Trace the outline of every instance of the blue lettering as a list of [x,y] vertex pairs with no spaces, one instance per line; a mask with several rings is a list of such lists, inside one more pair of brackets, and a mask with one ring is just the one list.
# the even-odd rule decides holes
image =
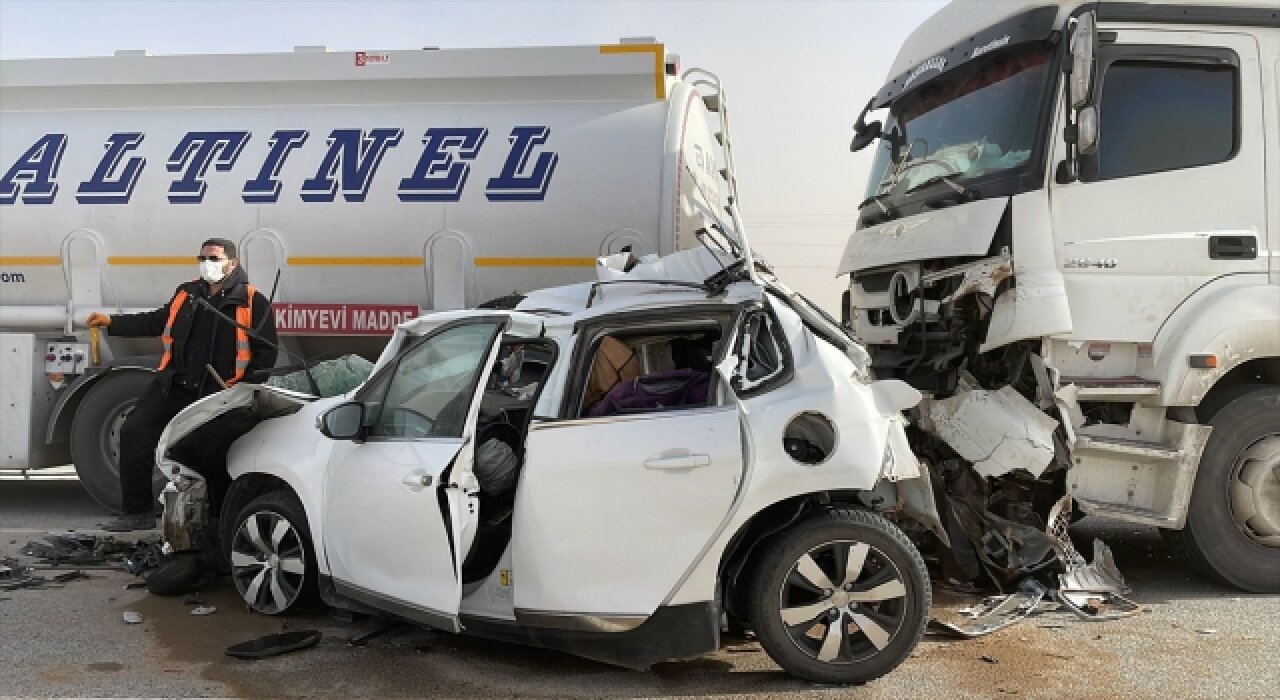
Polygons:
[[246,131],[211,131],[207,132],[188,132],[173,151],[166,165],[168,172],[182,172],[182,176],[170,184],[168,200],[172,203],[200,203],[205,195],[207,184],[204,180],[209,165],[213,164],[217,171],[230,171],[251,134]]
[[398,196],[401,201],[458,201],[470,173],[470,164],[462,161],[474,160],[487,137],[488,130],[482,127],[472,128],[433,128],[426,131],[423,140],[425,147],[411,176],[399,182]]
[[54,201],[58,188],[55,178],[67,140],[66,134],[46,134],[21,156],[0,180],[0,205],[12,205],[21,197],[23,204],[48,204]]
[[277,179],[287,157],[291,151],[302,146],[309,137],[309,132],[304,130],[279,130],[274,132],[269,142],[269,153],[256,178],[245,182],[242,191],[242,199],[247,203],[273,203],[278,201],[282,183]]
[[485,196],[491,201],[540,201],[544,199],[552,176],[558,163],[558,153],[547,152],[539,153],[531,172],[526,172],[526,167],[535,147],[546,142],[550,134],[549,126],[518,126],[513,128],[508,140],[511,144],[510,152],[499,176],[488,180]]
[[117,169],[125,154],[137,148],[145,138],[145,134],[138,132],[113,133],[106,141],[104,154],[90,179],[79,183],[76,198],[77,202],[87,204],[128,204],[146,162],[145,158],[132,156],[117,174]]
[[378,128],[366,133],[360,129],[334,129],[327,140],[329,148],[314,177],[304,181],[300,195],[301,199],[308,202],[332,202],[340,188],[345,200],[349,202],[363,202],[386,150],[398,144],[403,134],[402,129]]

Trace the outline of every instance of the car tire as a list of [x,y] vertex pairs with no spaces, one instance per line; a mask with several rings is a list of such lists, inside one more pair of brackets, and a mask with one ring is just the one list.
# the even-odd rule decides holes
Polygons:
[[1215,412],[1209,424],[1214,427],[1201,458],[1184,529],[1160,531],[1176,557],[1203,576],[1252,593],[1280,593],[1280,388],[1261,386],[1230,401]]
[[772,538],[763,550],[750,589],[747,612],[756,635],[769,656],[791,675],[817,683],[860,684],[873,680],[896,668],[912,653],[924,631],[931,603],[931,587],[922,555],[900,529],[878,514],[854,509],[830,509]]
[[294,494],[286,490],[275,490],[257,497],[243,507],[237,515],[226,548],[226,558],[230,565],[231,577],[241,598],[254,611],[270,615],[281,614],[293,608],[317,600],[318,576],[315,554],[304,509]]
[[[112,371],[94,383],[76,408],[71,425],[70,442],[72,461],[81,484],[89,495],[101,505],[115,513],[121,513],[122,493],[119,474],[119,435],[123,424],[147,386],[154,378],[154,373],[141,371]],[[153,480],[153,496],[157,495],[166,482],[164,475],[156,469]]]

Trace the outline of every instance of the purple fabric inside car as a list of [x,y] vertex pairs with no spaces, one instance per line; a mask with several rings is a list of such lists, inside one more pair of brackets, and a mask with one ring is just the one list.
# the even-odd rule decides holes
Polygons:
[[659,372],[619,382],[613,386],[605,396],[590,408],[588,416],[597,417],[691,405],[706,404],[709,385],[709,373],[690,369],[679,369]]

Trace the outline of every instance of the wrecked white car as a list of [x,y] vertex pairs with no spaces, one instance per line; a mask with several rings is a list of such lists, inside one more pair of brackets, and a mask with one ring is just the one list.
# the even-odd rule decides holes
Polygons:
[[706,248],[643,260],[601,259],[598,282],[534,292],[513,311],[482,309],[428,314],[399,327],[366,382],[343,396],[324,399],[266,386],[241,384],[194,404],[172,421],[157,450],[161,469],[173,479],[165,494],[165,539],[177,551],[217,548],[248,606],[275,615],[316,594],[330,605],[385,614],[444,630],[530,643],[634,668],[717,650],[722,630],[752,628],[773,660],[795,676],[821,682],[862,683],[892,670],[910,654],[924,630],[932,596],[925,563],[904,529],[944,540],[928,477],[908,445],[901,411],[918,403],[921,395],[902,381],[870,381],[866,354],[831,320],[779,284],[762,281],[752,265]]

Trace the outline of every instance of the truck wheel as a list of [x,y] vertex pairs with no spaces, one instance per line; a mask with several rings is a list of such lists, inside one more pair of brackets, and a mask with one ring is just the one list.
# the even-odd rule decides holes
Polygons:
[[[122,496],[119,475],[120,432],[125,420],[154,375],[150,372],[134,371],[116,371],[108,374],[93,385],[77,407],[71,426],[70,444],[72,459],[81,484],[93,499],[113,512],[120,512]],[[154,490],[157,494],[165,482],[164,476],[157,469]]]
[[850,509],[829,510],[777,536],[767,545],[752,583],[747,609],[755,633],[772,659],[791,675],[819,683],[862,684],[888,673],[908,657],[923,634],[931,602],[931,590],[926,567],[917,549],[898,528],[878,514]]
[[237,516],[227,552],[233,581],[242,599],[256,612],[272,615],[283,613],[298,603],[314,600],[317,594],[317,566],[304,509],[294,494],[286,490],[276,490],[257,497],[243,508]]
[[1218,411],[1209,423],[1214,426],[1200,462],[1185,526],[1181,531],[1161,531],[1176,556],[1201,574],[1246,591],[1261,593],[1280,593],[1280,387],[1262,387],[1233,400]]

